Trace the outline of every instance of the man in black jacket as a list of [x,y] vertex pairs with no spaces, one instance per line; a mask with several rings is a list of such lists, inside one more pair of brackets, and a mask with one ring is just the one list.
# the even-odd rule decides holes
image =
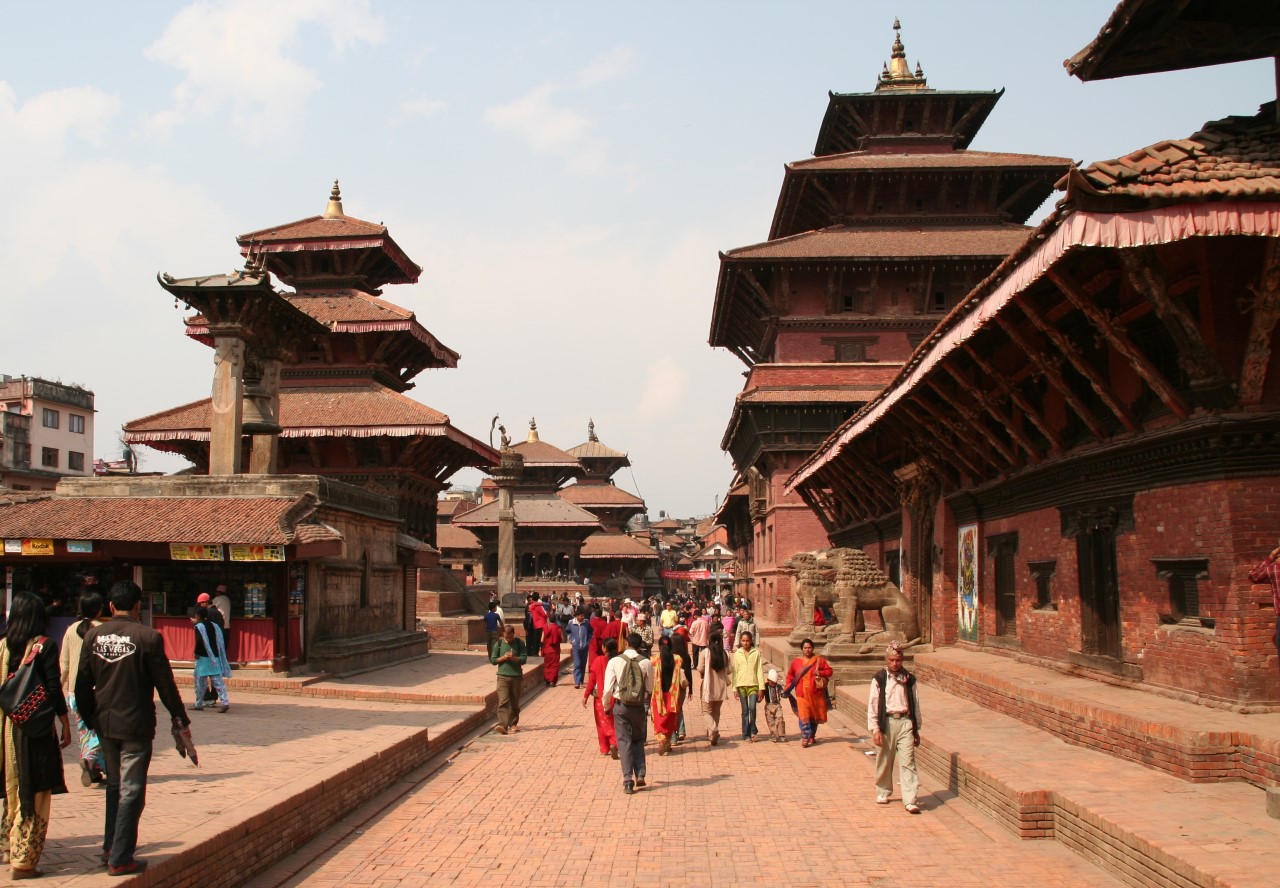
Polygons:
[[142,592],[136,584],[124,580],[113,585],[108,596],[113,618],[85,634],[75,692],[79,711],[86,724],[96,730],[106,759],[107,779],[103,857],[110,875],[121,876],[145,870],[146,862],[135,859],[139,822],[145,803],[146,785],[157,721],[153,695],[157,691],[175,726],[187,729],[189,724],[159,632],[139,623]]

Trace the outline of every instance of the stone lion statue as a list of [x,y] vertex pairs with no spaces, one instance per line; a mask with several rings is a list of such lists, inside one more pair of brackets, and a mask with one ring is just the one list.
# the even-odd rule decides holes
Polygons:
[[[797,553],[784,567],[795,576],[794,590],[799,600],[798,626],[834,641],[852,641],[855,633],[865,631],[865,612],[872,611],[879,614],[887,637],[913,643],[920,639],[920,628],[913,603],[884,574],[860,548],[833,548],[816,552]],[[831,608],[839,623],[824,633],[812,625],[814,606]]]

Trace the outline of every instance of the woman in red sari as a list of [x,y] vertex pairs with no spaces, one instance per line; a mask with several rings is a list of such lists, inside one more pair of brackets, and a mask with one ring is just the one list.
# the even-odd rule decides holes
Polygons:
[[658,642],[659,650],[652,660],[654,675],[653,689],[650,704],[650,711],[658,744],[658,755],[665,755],[670,752],[673,738],[679,731],[681,708],[685,679],[681,657],[674,653],[671,638],[663,635]]
[[613,639],[607,639],[602,646],[602,653],[592,658],[589,666],[582,706],[586,707],[588,699],[594,700],[594,717],[601,754],[607,754],[616,759],[618,755],[616,736],[613,717],[604,712],[602,701],[605,671],[609,660],[617,654],[617,642]]
[[827,721],[828,707],[827,684],[834,671],[824,658],[815,654],[813,641],[805,639],[802,643],[800,656],[793,659],[787,674],[787,684],[784,694],[790,695],[794,693],[794,704],[802,736],[802,748],[815,745],[818,725]]
[[543,630],[541,651],[544,661],[544,677],[547,687],[552,687],[558,683],[561,661],[561,645],[565,639],[563,633],[556,621],[549,621]]

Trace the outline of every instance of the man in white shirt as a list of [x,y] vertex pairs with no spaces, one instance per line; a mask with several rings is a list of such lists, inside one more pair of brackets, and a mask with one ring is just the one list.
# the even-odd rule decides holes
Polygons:
[[[639,653],[644,641],[638,634],[632,633],[627,637],[628,649],[609,661],[605,671],[602,704],[605,711],[613,715],[618,750],[622,768],[624,793],[632,794],[634,789],[646,786],[646,765],[644,745],[646,740],[648,719],[646,705],[653,688],[653,671],[651,663]],[[629,669],[639,668],[642,680],[639,687],[632,689],[639,692],[639,697],[627,700],[624,692],[633,683],[625,679]]]
[[876,783],[878,804],[888,804],[892,792],[894,764],[898,766],[903,802],[907,813],[920,814],[917,803],[918,779],[914,748],[919,745],[922,722],[916,690],[916,678],[903,668],[903,654],[899,642],[890,642],[886,654],[886,668],[877,672],[871,682],[867,710],[867,728],[876,747]]

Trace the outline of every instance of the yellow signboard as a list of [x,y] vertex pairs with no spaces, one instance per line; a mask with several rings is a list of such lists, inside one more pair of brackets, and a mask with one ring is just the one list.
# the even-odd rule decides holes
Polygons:
[[222,544],[170,544],[171,559],[186,561],[222,561],[224,556],[224,549]]
[[284,546],[259,545],[230,545],[230,560],[246,562],[285,562],[285,550]]
[[27,556],[50,556],[54,555],[54,541],[51,539],[22,539],[22,555]]

